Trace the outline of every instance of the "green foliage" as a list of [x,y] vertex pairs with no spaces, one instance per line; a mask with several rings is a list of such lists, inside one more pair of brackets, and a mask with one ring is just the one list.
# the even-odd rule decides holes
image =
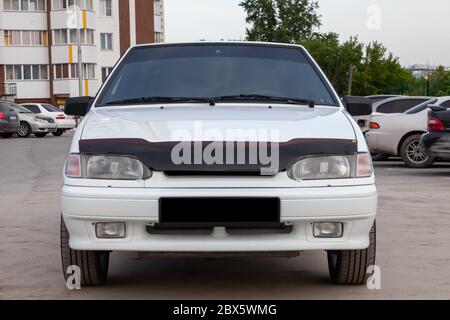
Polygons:
[[[351,82],[351,94],[358,95],[392,94],[423,95],[427,93],[427,80],[414,77],[411,72],[402,67],[398,59],[379,42],[364,44],[355,36],[344,42],[339,42],[339,35],[335,33],[320,34],[317,30],[321,24],[320,17],[317,12],[318,6],[317,1],[309,0],[243,0],[240,4],[247,13],[247,22],[250,26],[247,30],[247,39],[251,41],[263,41],[301,44],[311,53],[340,95],[348,94]],[[442,67],[429,78],[429,94],[435,96],[450,95],[450,74]]]
[[290,43],[295,43],[303,39],[312,38],[315,34],[315,30],[321,25],[320,21],[320,17],[316,12],[318,5],[316,1],[304,0],[243,0],[240,4],[247,13],[246,22],[252,26],[247,29],[247,39],[251,41],[260,41]]
[[450,72],[446,71],[444,67],[440,66],[441,67],[438,67],[437,71],[431,74],[429,78],[430,83],[429,88],[429,94],[432,96],[449,96],[450,94]]

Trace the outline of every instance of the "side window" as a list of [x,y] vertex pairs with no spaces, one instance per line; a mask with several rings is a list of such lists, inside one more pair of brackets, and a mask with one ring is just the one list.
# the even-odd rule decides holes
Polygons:
[[0,111],[8,111],[12,108],[8,106],[10,105],[4,103],[0,103]]
[[450,108],[450,100],[446,101],[445,102],[441,104],[441,106],[446,108]]
[[391,101],[393,102],[388,102],[381,105],[377,108],[376,112],[383,113],[393,113],[392,111],[395,105],[396,101]]
[[397,100],[389,102],[383,104],[377,108],[377,112],[382,113],[388,114],[397,113],[403,113],[417,105],[428,100],[429,99],[403,99],[401,100]]
[[25,105],[23,106],[32,112],[32,113],[36,113],[37,114],[41,113],[41,112],[38,106],[34,105]]

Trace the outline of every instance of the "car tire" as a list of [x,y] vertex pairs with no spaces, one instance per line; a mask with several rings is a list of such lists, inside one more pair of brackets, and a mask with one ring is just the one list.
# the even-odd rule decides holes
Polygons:
[[61,255],[63,272],[66,282],[70,276],[67,272],[69,266],[77,266],[80,268],[81,286],[97,286],[106,282],[107,278],[109,263],[109,252],[72,250],[69,245],[69,233],[62,217],[61,218]]
[[363,250],[328,251],[328,264],[330,277],[336,284],[345,285],[363,285],[367,283],[367,281],[371,274],[368,273],[368,267],[375,265],[376,253],[376,224],[375,222],[370,232],[370,244],[368,248]]
[[383,161],[387,160],[390,156],[389,154],[383,153],[375,153],[377,154],[372,154],[372,160],[375,161]]
[[10,138],[15,134],[13,133],[3,133],[1,134],[0,135],[0,136],[6,139]]
[[427,155],[420,141],[422,136],[419,134],[414,134],[405,139],[401,145],[400,152],[402,159],[405,163],[407,167],[412,168],[429,168],[434,162],[436,158],[432,155]]
[[19,127],[17,134],[20,138],[26,138],[30,136],[32,132],[31,126],[26,122],[20,122]]
[[64,134],[64,130],[60,129],[56,130],[58,131],[51,133],[55,136],[58,137],[63,135]]
[[47,133],[37,133],[34,135],[38,138],[43,138],[48,135],[47,134]]

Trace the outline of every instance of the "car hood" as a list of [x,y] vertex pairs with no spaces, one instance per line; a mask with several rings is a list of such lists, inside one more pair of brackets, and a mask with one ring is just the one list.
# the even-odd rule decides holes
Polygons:
[[342,110],[336,107],[317,106],[313,109],[302,106],[295,106],[275,105],[271,106],[251,105],[219,104],[213,107],[202,105],[185,105],[118,107],[106,107],[96,108],[89,113],[81,136],[81,140],[100,139],[142,139],[151,142],[188,141],[251,141],[286,142],[296,139],[356,139],[354,130],[350,122]]

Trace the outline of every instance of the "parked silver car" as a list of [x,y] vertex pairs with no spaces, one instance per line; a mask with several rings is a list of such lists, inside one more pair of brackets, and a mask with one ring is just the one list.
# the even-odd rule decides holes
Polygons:
[[57,131],[57,126],[55,122],[51,117],[45,116],[37,115],[31,112],[27,109],[17,104],[10,102],[7,103],[18,113],[19,117],[19,126],[17,134],[18,136],[23,138],[28,137],[32,134],[39,138],[45,137],[47,134],[52,133]]

